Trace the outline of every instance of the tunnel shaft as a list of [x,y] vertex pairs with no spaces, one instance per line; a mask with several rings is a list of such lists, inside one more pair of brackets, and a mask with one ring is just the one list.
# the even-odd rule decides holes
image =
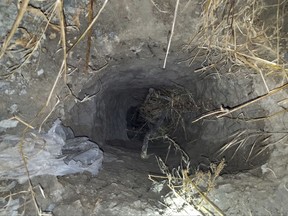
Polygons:
[[[219,108],[230,108],[245,102],[254,90],[252,76],[243,81],[235,76],[223,76],[219,80],[218,75],[211,71],[204,76],[193,71],[202,65],[197,63],[192,67],[181,66],[171,63],[165,70],[158,65],[161,60],[153,59],[133,61],[128,64],[111,67],[101,77],[91,81],[87,88],[82,90],[82,94],[91,94],[101,87],[101,90],[88,105],[78,104],[71,111],[72,122],[77,122],[78,125],[70,125],[81,135],[86,135],[101,145],[110,144],[116,141],[122,143],[135,141],[135,148],[141,151],[145,136],[151,129],[151,125],[156,124],[145,114],[141,113],[141,107],[146,106],[146,109],[150,107],[150,112],[166,112],[164,122],[154,135],[149,136],[148,153],[165,155],[169,142],[162,137],[167,136],[174,140],[192,157],[195,165],[204,164],[208,166],[210,162],[220,160],[224,158],[229,161],[226,172],[236,172],[258,166],[265,162],[269,155],[266,151],[254,158],[251,156],[260,150],[254,147],[253,143],[261,142],[266,137],[261,132],[265,124],[257,123],[248,124],[244,121],[235,120],[231,115],[218,119],[212,117],[195,122],[199,117]],[[253,109],[248,110],[248,114],[265,113],[265,109],[257,105]],[[145,100],[149,93],[149,89],[153,89],[157,92],[148,105]],[[225,151],[225,145],[228,146],[230,141],[237,144],[229,146]],[[247,131],[252,133],[245,139]]]

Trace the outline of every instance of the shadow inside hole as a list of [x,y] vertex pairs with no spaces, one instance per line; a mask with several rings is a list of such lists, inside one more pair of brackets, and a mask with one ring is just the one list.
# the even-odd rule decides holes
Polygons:
[[133,106],[129,108],[126,115],[127,129],[127,135],[130,140],[135,140],[140,141],[142,142],[145,136],[145,135],[149,130],[148,124],[147,123],[144,117],[141,115],[140,110],[140,106]]

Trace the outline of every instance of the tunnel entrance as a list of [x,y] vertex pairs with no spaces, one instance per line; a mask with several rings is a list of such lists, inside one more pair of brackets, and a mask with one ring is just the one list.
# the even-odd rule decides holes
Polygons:
[[[140,156],[146,142],[148,155],[159,155],[166,158],[169,147],[170,149],[174,142],[190,156],[192,166],[196,169],[200,167],[209,167],[209,163],[218,162],[225,158],[227,164],[223,171],[225,173],[236,173],[256,168],[264,163],[269,157],[269,151],[262,142],[266,140],[269,135],[263,131],[265,126],[260,122],[248,123],[234,115],[225,115],[220,118],[211,114],[215,110],[228,109],[245,102],[246,95],[254,91],[253,86],[253,77],[248,76],[244,83],[242,78],[223,76],[219,80],[213,71],[203,79],[201,75],[191,74],[190,69],[178,66],[166,71],[159,68],[156,71],[154,66],[142,62],[140,65],[136,63],[134,70],[131,64],[129,71],[122,67],[118,68],[113,67],[110,72],[106,72],[102,78],[102,92],[88,105],[90,114],[81,111],[87,109],[87,105],[78,104],[71,110],[70,115],[72,122],[76,122],[82,126],[70,124],[73,129],[89,137],[104,147],[106,145],[118,146],[124,148],[137,150]],[[265,110],[259,105],[255,105],[252,110],[247,110],[245,115],[265,115]],[[97,87],[98,80],[94,81],[87,89],[83,89],[82,93],[93,92]],[[169,152],[170,162],[179,161],[179,157],[174,155]],[[141,64],[145,64],[145,68],[138,68]],[[81,132],[81,128],[85,128],[85,133]],[[80,120],[85,118],[86,122]],[[82,117],[79,119],[79,112]],[[117,85],[114,84],[117,79]],[[93,112],[93,118],[90,117]]]

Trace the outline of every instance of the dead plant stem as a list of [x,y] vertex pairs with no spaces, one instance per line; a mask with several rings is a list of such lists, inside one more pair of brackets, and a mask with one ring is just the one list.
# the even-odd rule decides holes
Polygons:
[[264,99],[275,94],[284,89],[288,87],[288,83],[285,84],[272,90],[268,93],[252,100],[241,105],[237,106],[232,109],[230,109],[226,112],[222,114],[218,115],[217,114],[217,118],[219,118],[232,113],[239,110],[252,104],[259,101]]
[[6,51],[9,45],[12,38],[17,30],[18,26],[19,26],[22,19],[26,11],[30,0],[23,0],[21,5],[17,16],[15,21],[14,22],[10,32],[3,45],[0,54],[0,59],[2,58]]
[[177,0],[175,8],[173,21],[171,30],[169,39],[168,43],[165,57],[163,67],[164,70],[166,67],[167,59],[169,52],[171,44],[172,39],[174,32],[175,25],[176,21],[177,14],[179,2],[179,0]]
[[98,19],[100,15],[104,9],[106,5],[108,2],[108,0],[105,0],[102,6],[97,14],[84,32],[77,40],[68,51],[68,52],[74,48],[87,34],[92,27]]

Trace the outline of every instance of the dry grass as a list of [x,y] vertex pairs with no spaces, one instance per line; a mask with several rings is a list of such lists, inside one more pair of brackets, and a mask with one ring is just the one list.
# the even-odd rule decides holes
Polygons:
[[[194,123],[206,118],[213,116],[216,116],[216,118],[221,118],[221,117],[229,115],[244,108],[262,100],[267,99],[267,98],[272,96],[279,92],[288,88],[288,83],[273,89],[269,91],[269,93],[262,95],[256,98],[243,103],[231,108],[226,108],[220,107],[220,109],[218,110],[213,111],[203,115],[196,119],[191,122]],[[285,110],[284,111],[278,112],[276,113],[279,114],[280,114],[284,112],[288,112]],[[275,116],[275,115],[276,114],[272,115]]]
[[161,129],[167,132],[167,130],[176,129],[179,124],[182,125],[183,129],[185,130],[183,119],[183,114],[195,111],[198,111],[199,107],[196,103],[194,99],[192,94],[187,90],[176,86],[176,87],[172,88],[160,89],[150,89],[150,93],[147,95],[146,99],[140,109],[141,114],[147,122],[151,124],[155,124],[162,114],[165,113],[165,120],[166,118],[165,124],[162,125]]
[[[86,59],[85,72],[88,73],[90,58],[91,50],[92,34],[92,28],[88,31],[87,36],[87,42]],[[91,0],[90,1],[88,5],[88,23],[91,24],[93,20],[93,2],[95,1]]]
[[[84,39],[87,34],[89,34],[88,40],[87,55],[90,54],[91,38],[91,29],[99,17],[109,0],[105,0],[97,15],[93,19],[92,12],[90,9],[89,25],[82,35],[78,39],[69,49],[67,49],[66,32],[70,29],[66,25],[63,6],[63,0],[55,0],[52,4],[50,1],[47,11],[44,12],[39,9],[29,5],[30,0],[24,0],[18,5],[19,11],[14,23],[1,48],[0,59],[11,50],[20,46],[25,49],[20,49],[19,52],[24,52],[24,59],[20,60],[20,63],[12,68],[8,73],[2,76],[4,79],[9,77],[17,70],[24,66],[28,61],[36,50],[39,49],[45,33],[49,26],[60,33],[60,40],[62,47],[63,56],[61,65],[52,87],[49,92],[49,94],[45,104],[32,121],[28,122],[24,121],[16,115],[11,118],[17,120],[27,127],[22,131],[22,139],[19,150],[22,156],[22,160],[25,165],[27,175],[29,178],[29,171],[27,167],[27,160],[28,160],[23,151],[23,141],[25,136],[29,129],[34,129],[38,127],[40,133],[42,126],[52,113],[60,102],[58,95],[55,102],[51,99],[55,97],[55,91],[61,78],[63,78],[64,85],[67,85],[67,62],[68,52],[72,50],[80,41]],[[24,27],[18,28],[26,12],[29,12],[42,19],[45,23],[43,32],[30,34]],[[42,212],[37,203],[35,196],[34,188],[31,181],[29,180],[29,186],[28,193],[29,191],[38,216],[51,215],[52,214]],[[23,38],[13,40],[13,37],[19,29],[23,34]],[[51,21],[56,15],[59,24],[55,24]],[[87,96],[83,100],[87,101],[91,97]],[[52,100],[54,102],[51,109],[50,104]],[[72,97],[76,96],[70,91]],[[40,125],[36,122],[41,122]]]
[[220,174],[225,165],[225,161],[223,160],[218,164],[210,164],[210,170],[206,172],[201,171],[197,170],[194,174],[191,173],[190,161],[189,157],[180,147],[174,140],[167,136],[164,138],[169,141],[175,150],[181,154],[181,162],[179,166],[175,168],[169,169],[165,163],[160,157],[156,157],[158,162],[159,167],[163,175],[164,176],[149,175],[149,179],[155,183],[156,182],[166,180],[166,183],[173,193],[173,196],[179,197],[184,201],[185,205],[177,208],[185,208],[185,206],[192,206],[204,214],[213,215],[225,215],[208,197],[209,192],[214,189],[215,185],[215,180]]
[[[166,135],[175,132],[178,128],[180,124],[186,136],[186,129],[184,119],[184,114],[188,112],[197,111],[197,105],[194,100],[192,94],[183,88],[176,87],[174,88],[158,89],[158,90],[150,88],[147,96],[144,102],[140,108],[140,112],[141,116],[145,119],[150,131],[147,132],[143,141],[141,156],[143,159],[150,157],[147,155],[148,143],[152,140],[163,139]],[[170,152],[170,146],[167,151]]]
[[20,7],[18,14],[12,27],[9,34],[8,35],[2,46],[0,54],[0,58],[2,58],[4,55],[12,39],[12,38],[17,30],[18,27],[27,9],[29,2],[29,0],[24,0],[20,6],[19,9]]
[[[257,72],[260,76],[265,90],[264,94],[260,95],[234,107],[225,108],[221,107],[203,114],[191,122],[194,123],[204,119],[218,119],[224,117],[237,120],[241,119],[248,123],[249,122],[261,121],[270,119],[286,113],[287,109],[281,105],[281,101],[275,104],[280,110],[266,116],[256,116],[249,118],[239,118],[239,112],[241,113],[248,107],[271,99],[279,93],[283,91],[287,91],[288,83],[288,66],[287,61],[283,57],[286,50],[281,45],[281,43],[287,43],[288,39],[283,29],[285,22],[284,18],[287,17],[287,9],[288,1],[284,0],[272,1],[268,2],[252,0],[236,1],[218,0],[220,1],[207,0],[202,3],[201,25],[198,33],[191,38],[190,45],[186,48],[192,48],[192,44],[201,44],[192,50],[196,53],[191,58],[189,64],[193,63],[199,53],[206,53],[206,58],[201,69],[200,67],[196,72],[205,72],[214,68],[221,79],[221,75],[230,74],[241,69],[251,69]],[[219,149],[218,153],[221,155],[230,148],[237,146],[233,156],[241,149],[245,147],[251,137],[258,136],[258,133],[254,134],[246,131],[241,131],[235,134],[232,140]],[[247,160],[256,157],[272,145],[266,145],[257,153],[253,157],[252,153],[257,145],[256,141],[252,146],[249,154]],[[217,68],[223,68],[222,65],[229,65],[229,71],[225,71],[217,70]],[[282,80],[271,87],[271,83],[275,83],[276,78]]]
[[[20,200],[19,201],[18,206],[17,203],[18,208],[19,215],[26,215],[26,210],[27,206],[31,203],[35,205],[37,210],[37,215],[42,216],[52,216],[53,214],[49,212],[44,212],[39,209],[34,194],[31,199],[31,192],[35,193],[36,190],[40,192],[43,197],[44,198],[45,198],[45,194],[43,189],[40,184],[32,188],[32,185],[29,185],[29,190],[25,191],[19,191],[15,193],[11,193],[4,197],[0,197],[7,202],[0,210],[0,214],[2,215],[15,214],[15,204],[13,201],[18,200]],[[20,201],[21,198],[22,201]]]
[[232,160],[239,151],[241,149],[245,149],[243,148],[249,149],[249,151],[248,155],[242,155],[242,157],[246,157],[246,162],[255,158],[260,155],[266,150],[269,150],[266,148],[271,147],[271,145],[267,143],[269,142],[269,138],[274,134],[272,133],[265,132],[259,131],[254,131],[246,129],[247,130],[241,130],[235,133],[227,138],[231,140],[230,141],[226,143],[216,152],[217,156],[217,157],[222,156],[227,151],[231,151],[229,150],[235,149],[234,152],[229,160]]
[[[285,50],[280,50],[281,30],[283,26],[285,13],[285,9],[287,2],[286,0],[278,1],[280,3],[273,5],[267,5],[262,1],[250,0],[238,1],[218,0],[220,1],[206,0],[202,6],[203,10],[201,15],[202,21],[200,31],[191,39],[190,44],[195,43],[196,40],[203,43],[198,47],[206,51],[208,64],[210,63],[214,64],[216,59],[223,63],[228,61],[232,63],[236,66],[242,66],[252,68],[261,74],[267,93],[269,93],[269,87],[265,80],[265,74],[272,71],[276,74],[281,75],[287,82],[287,65],[281,56]],[[275,11],[275,15],[270,13],[272,19],[261,19],[269,10]],[[215,50],[217,57],[213,56]],[[195,57],[189,62],[192,63]],[[276,21],[276,27],[274,24]]]
[[168,43],[165,57],[163,67],[164,70],[166,68],[167,60],[171,44],[173,35],[174,33],[175,25],[178,11],[179,1],[179,0],[176,1],[176,2],[174,14],[171,30]]
[[[282,31],[287,5],[287,0],[278,0],[277,4],[265,5],[262,0],[206,0],[202,2],[201,27],[197,34],[193,36],[187,48],[191,48],[193,43],[197,45],[196,53],[189,59],[189,65],[193,64],[199,53],[204,51],[206,56],[205,63],[197,71],[204,72],[223,64],[231,64],[231,68],[251,68],[260,74],[267,93],[232,108],[227,109],[222,107],[197,118],[194,122],[210,117],[220,118],[229,115],[230,117],[233,113],[276,94],[288,88],[287,63],[282,57],[284,52],[281,48],[281,41],[288,39],[283,37]],[[59,98],[56,97],[55,92],[61,80],[63,86],[67,86],[67,54],[74,48],[87,36],[86,65],[88,71],[91,42],[91,30],[109,1],[105,1],[93,19],[92,0],[90,1],[89,14],[89,25],[82,34],[71,47],[67,47],[66,35],[68,28],[66,24],[63,12],[63,0],[55,0],[52,5],[45,13],[29,5],[29,0],[22,0],[17,17],[1,48],[0,59],[12,49],[18,46],[24,48],[24,58],[3,77],[7,77],[26,64],[36,50],[40,48],[45,32],[50,27],[59,32],[62,51],[62,62],[52,87],[48,92],[48,97],[45,104],[34,119],[30,121],[24,121],[17,116],[12,117],[27,126],[23,132],[23,138],[28,130],[34,128],[40,129],[59,103]],[[224,160],[216,166],[212,164],[209,173],[196,172],[192,177],[189,172],[189,158],[173,140],[165,135],[167,128],[175,127],[183,121],[182,114],[188,111],[190,112],[199,109],[192,96],[182,89],[178,90],[155,90],[142,107],[142,113],[149,122],[154,123],[163,111],[167,112],[171,125],[164,125],[162,136],[172,144],[182,155],[182,165],[178,168],[171,171],[159,157],[158,159],[160,168],[168,181],[168,185],[175,195],[183,197],[189,205],[194,205],[203,212],[209,212],[211,207],[218,215],[224,214],[206,196],[214,187],[215,180],[224,166]],[[19,27],[26,12],[32,13],[45,22],[43,31],[33,34],[24,29]],[[221,148],[218,153],[222,154],[230,148],[237,146],[235,153],[245,144],[246,137],[240,137],[245,133],[239,132],[232,140]],[[177,0],[163,68],[165,68],[175,26],[179,1]],[[267,79],[272,76],[282,77],[282,82],[275,86],[269,86]],[[38,215],[45,215],[38,207],[34,194],[32,183],[30,182],[29,190],[36,208]],[[267,10],[271,10],[271,23],[266,23],[258,18],[264,15]],[[13,40],[14,35],[18,30],[22,32],[22,38]],[[26,165],[27,160],[21,148],[22,160]],[[164,13],[155,2],[151,0],[153,4],[160,12]],[[79,101],[68,86],[70,95]],[[57,17],[58,25],[52,22],[53,17]],[[253,144],[248,159],[252,157],[252,152],[255,147]],[[154,180],[157,176],[149,176]],[[266,145],[263,151],[270,146]],[[232,72],[228,71],[223,74]]]
[[[203,114],[193,121],[192,123],[208,118],[218,119],[224,117],[239,119],[233,116],[234,113],[238,113],[247,107],[271,98],[280,92],[287,90],[288,84],[288,66],[287,62],[283,57],[286,50],[281,47],[281,43],[288,40],[287,36],[283,35],[284,19],[287,13],[288,0],[279,0],[274,3],[255,0],[234,1],[226,0],[206,0],[202,2],[201,25],[198,33],[193,36],[189,44],[186,48],[192,50],[192,56],[189,60],[189,65],[192,65],[200,53],[205,53],[206,57],[202,68],[198,68],[195,72],[205,72],[215,69],[219,76],[234,72],[242,68],[255,71],[260,75],[265,90],[264,94],[233,107],[227,108],[221,107]],[[221,211],[206,199],[205,192],[209,190],[215,179],[211,180],[211,172],[205,174],[200,172],[196,173],[193,178],[189,174],[189,165],[187,155],[183,153],[181,166],[173,170],[169,170],[165,163],[167,159],[163,160],[158,157],[159,167],[164,175],[160,179],[166,179],[169,188],[173,191],[175,196],[181,196],[188,206],[190,204],[197,207],[205,214],[211,214],[210,210],[202,209],[203,200],[210,204],[216,214],[223,215]],[[154,122],[163,110],[167,110],[167,113],[174,113],[170,118],[173,126],[177,127],[177,119],[181,119],[181,114],[185,110],[195,111],[197,105],[188,100],[180,109],[176,108],[181,102],[174,99],[175,93],[162,91],[156,91],[153,96],[145,102],[143,109],[144,115],[148,122]],[[218,156],[220,156],[230,149],[235,149],[232,158],[236,155],[239,150],[247,147],[248,140],[255,139],[250,148],[246,161],[253,159],[275,144],[268,144],[269,138],[272,134],[252,132],[246,130],[240,131],[233,135],[231,140],[218,150]],[[269,116],[255,117],[244,121],[258,121],[265,120],[287,112],[286,108]],[[166,130],[162,129],[162,133],[161,137],[171,142],[168,153],[172,144],[179,151],[181,151],[174,141],[165,135]],[[210,169],[215,171],[215,176],[217,177],[225,164],[221,162],[216,169]],[[272,87],[269,81],[275,77],[283,79]],[[229,71],[216,70],[222,68],[223,65],[231,65]],[[256,152],[254,151],[259,143],[266,144]],[[195,202],[197,195],[203,198],[201,202]],[[202,183],[206,183],[204,192],[199,189],[204,187],[198,185]],[[160,176],[150,176],[151,180],[155,181]],[[287,134],[283,133],[281,140],[287,138]],[[168,46],[170,48],[170,41],[173,35],[170,35]],[[167,51],[164,66],[165,67],[168,50]],[[281,108],[280,101],[277,105]],[[176,103],[176,107],[172,104]]]

